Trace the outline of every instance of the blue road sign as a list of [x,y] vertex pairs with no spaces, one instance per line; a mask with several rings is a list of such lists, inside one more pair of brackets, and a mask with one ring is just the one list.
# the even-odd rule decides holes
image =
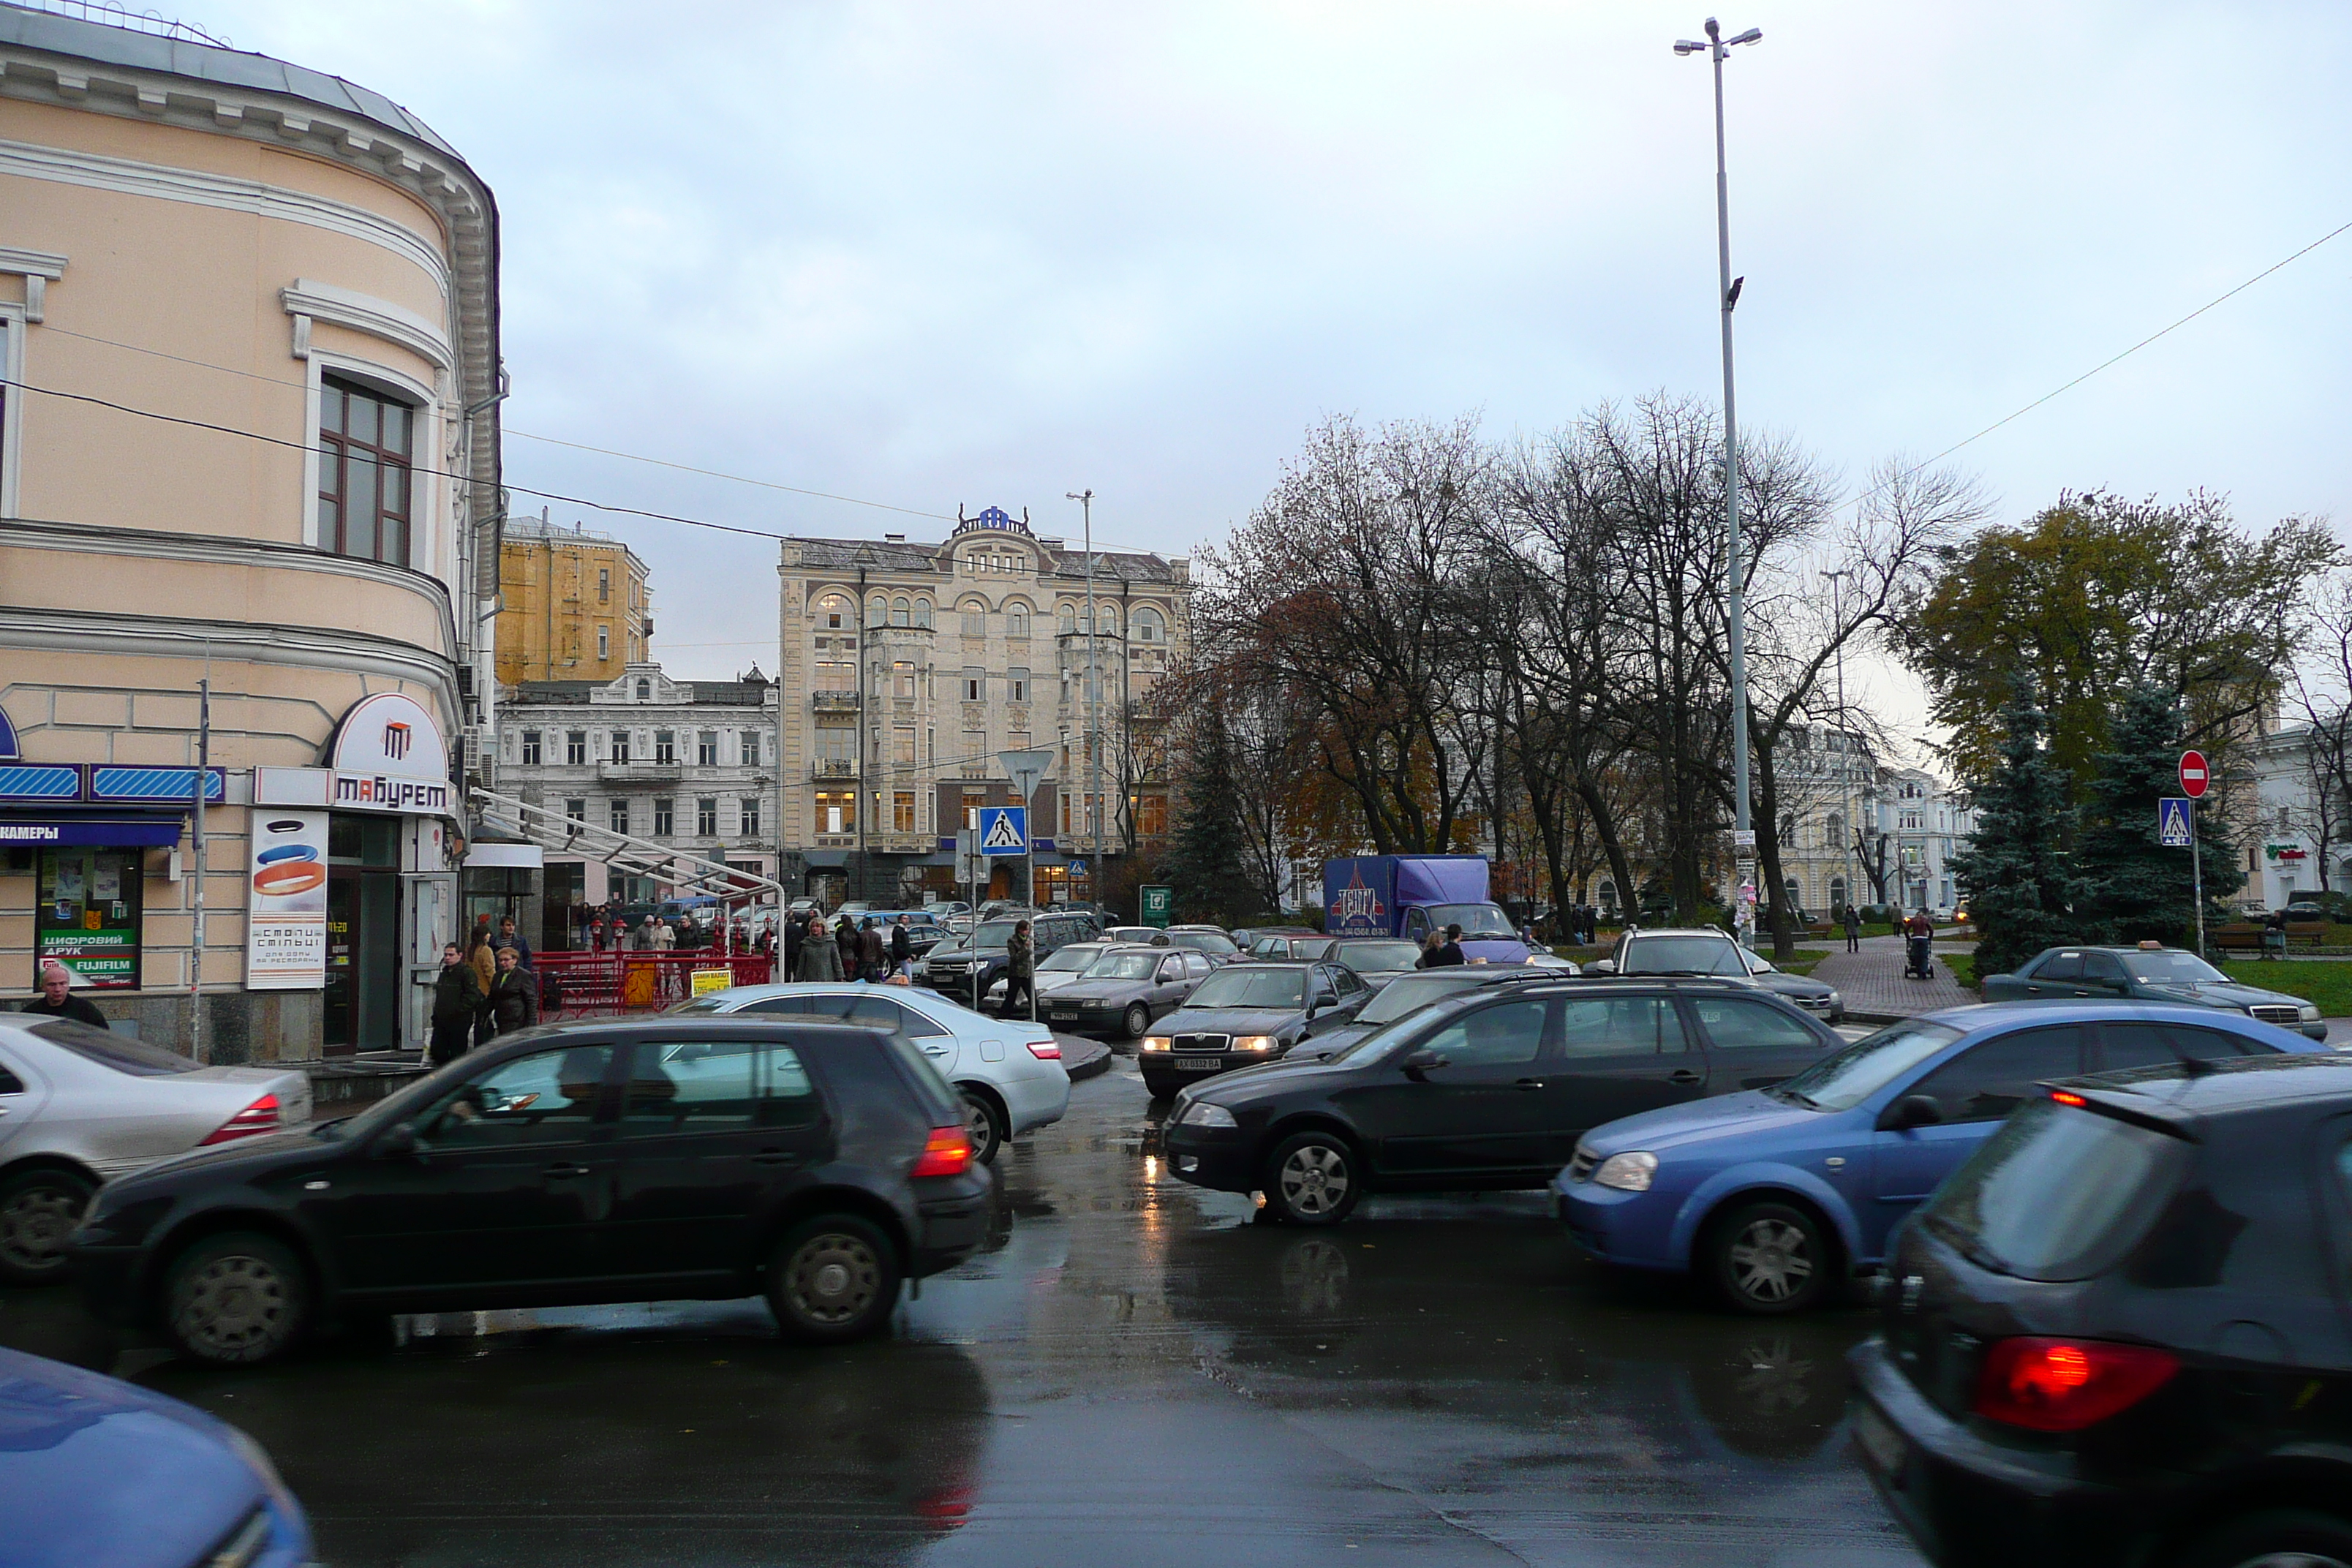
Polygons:
[[1026,827],[1026,808],[1022,806],[980,807],[979,825],[982,854],[986,855],[1025,855],[1029,847]]
[[2158,823],[2162,847],[2190,847],[2193,842],[2193,835],[2190,824],[2190,802],[2183,797],[2161,797],[2158,804]]

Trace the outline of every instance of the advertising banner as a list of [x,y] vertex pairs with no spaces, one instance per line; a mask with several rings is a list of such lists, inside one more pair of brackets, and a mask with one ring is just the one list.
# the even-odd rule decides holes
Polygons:
[[132,989],[139,985],[142,951],[142,851],[134,848],[69,847],[45,849],[39,855],[35,917],[35,984],[45,962],[59,962],[72,973],[75,988]]
[[250,816],[250,907],[247,949],[247,984],[248,990],[320,989],[325,985],[328,892],[327,813],[257,807]]

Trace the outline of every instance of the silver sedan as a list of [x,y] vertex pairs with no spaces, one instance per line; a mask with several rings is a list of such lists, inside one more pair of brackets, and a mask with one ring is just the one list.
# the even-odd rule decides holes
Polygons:
[[27,1285],[63,1279],[66,1238],[100,1183],[198,1147],[300,1126],[311,1117],[311,1090],[304,1071],[284,1067],[212,1067],[123,1036],[67,1019],[0,1014],[0,1280]]

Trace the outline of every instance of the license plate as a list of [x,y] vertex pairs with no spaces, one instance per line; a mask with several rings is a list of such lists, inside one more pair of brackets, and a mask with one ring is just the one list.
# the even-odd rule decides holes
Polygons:
[[1076,1021],[1079,1016],[1074,1011],[1055,1010],[1050,1015],[1052,1021],[1064,1022],[1069,1022]]
[[1899,1433],[1867,1402],[1857,1402],[1853,1425],[1855,1441],[1869,1462],[1890,1480],[1899,1479],[1903,1472],[1908,1447],[1907,1440]]
[[1173,1064],[1178,1070],[1188,1071],[1214,1071],[1225,1065],[1223,1059],[1213,1058],[1179,1058]]

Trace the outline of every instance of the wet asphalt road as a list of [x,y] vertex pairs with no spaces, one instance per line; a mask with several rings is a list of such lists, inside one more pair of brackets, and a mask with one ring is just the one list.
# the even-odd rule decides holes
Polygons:
[[1859,1310],[1766,1326],[1728,1318],[1674,1286],[1617,1279],[1570,1256],[1537,1194],[1370,1201],[1337,1230],[1307,1232],[1255,1222],[1248,1199],[1191,1188],[1160,1173],[1150,1104],[1126,1059],[1076,1089],[1067,1120],[1003,1155],[1001,1246],[923,1288],[889,1340],[817,1352],[781,1345],[759,1301],[411,1319],[397,1345],[325,1344],[282,1366],[235,1373],[196,1368],[90,1328],[64,1291],[0,1291],[0,1342],[133,1377],[236,1422],[264,1443],[310,1510],[333,1568],[627,1564],[1250,1565],[1895,1564],[1919,1562],[1844,1453],[1845,1349],[1866,1331]]

